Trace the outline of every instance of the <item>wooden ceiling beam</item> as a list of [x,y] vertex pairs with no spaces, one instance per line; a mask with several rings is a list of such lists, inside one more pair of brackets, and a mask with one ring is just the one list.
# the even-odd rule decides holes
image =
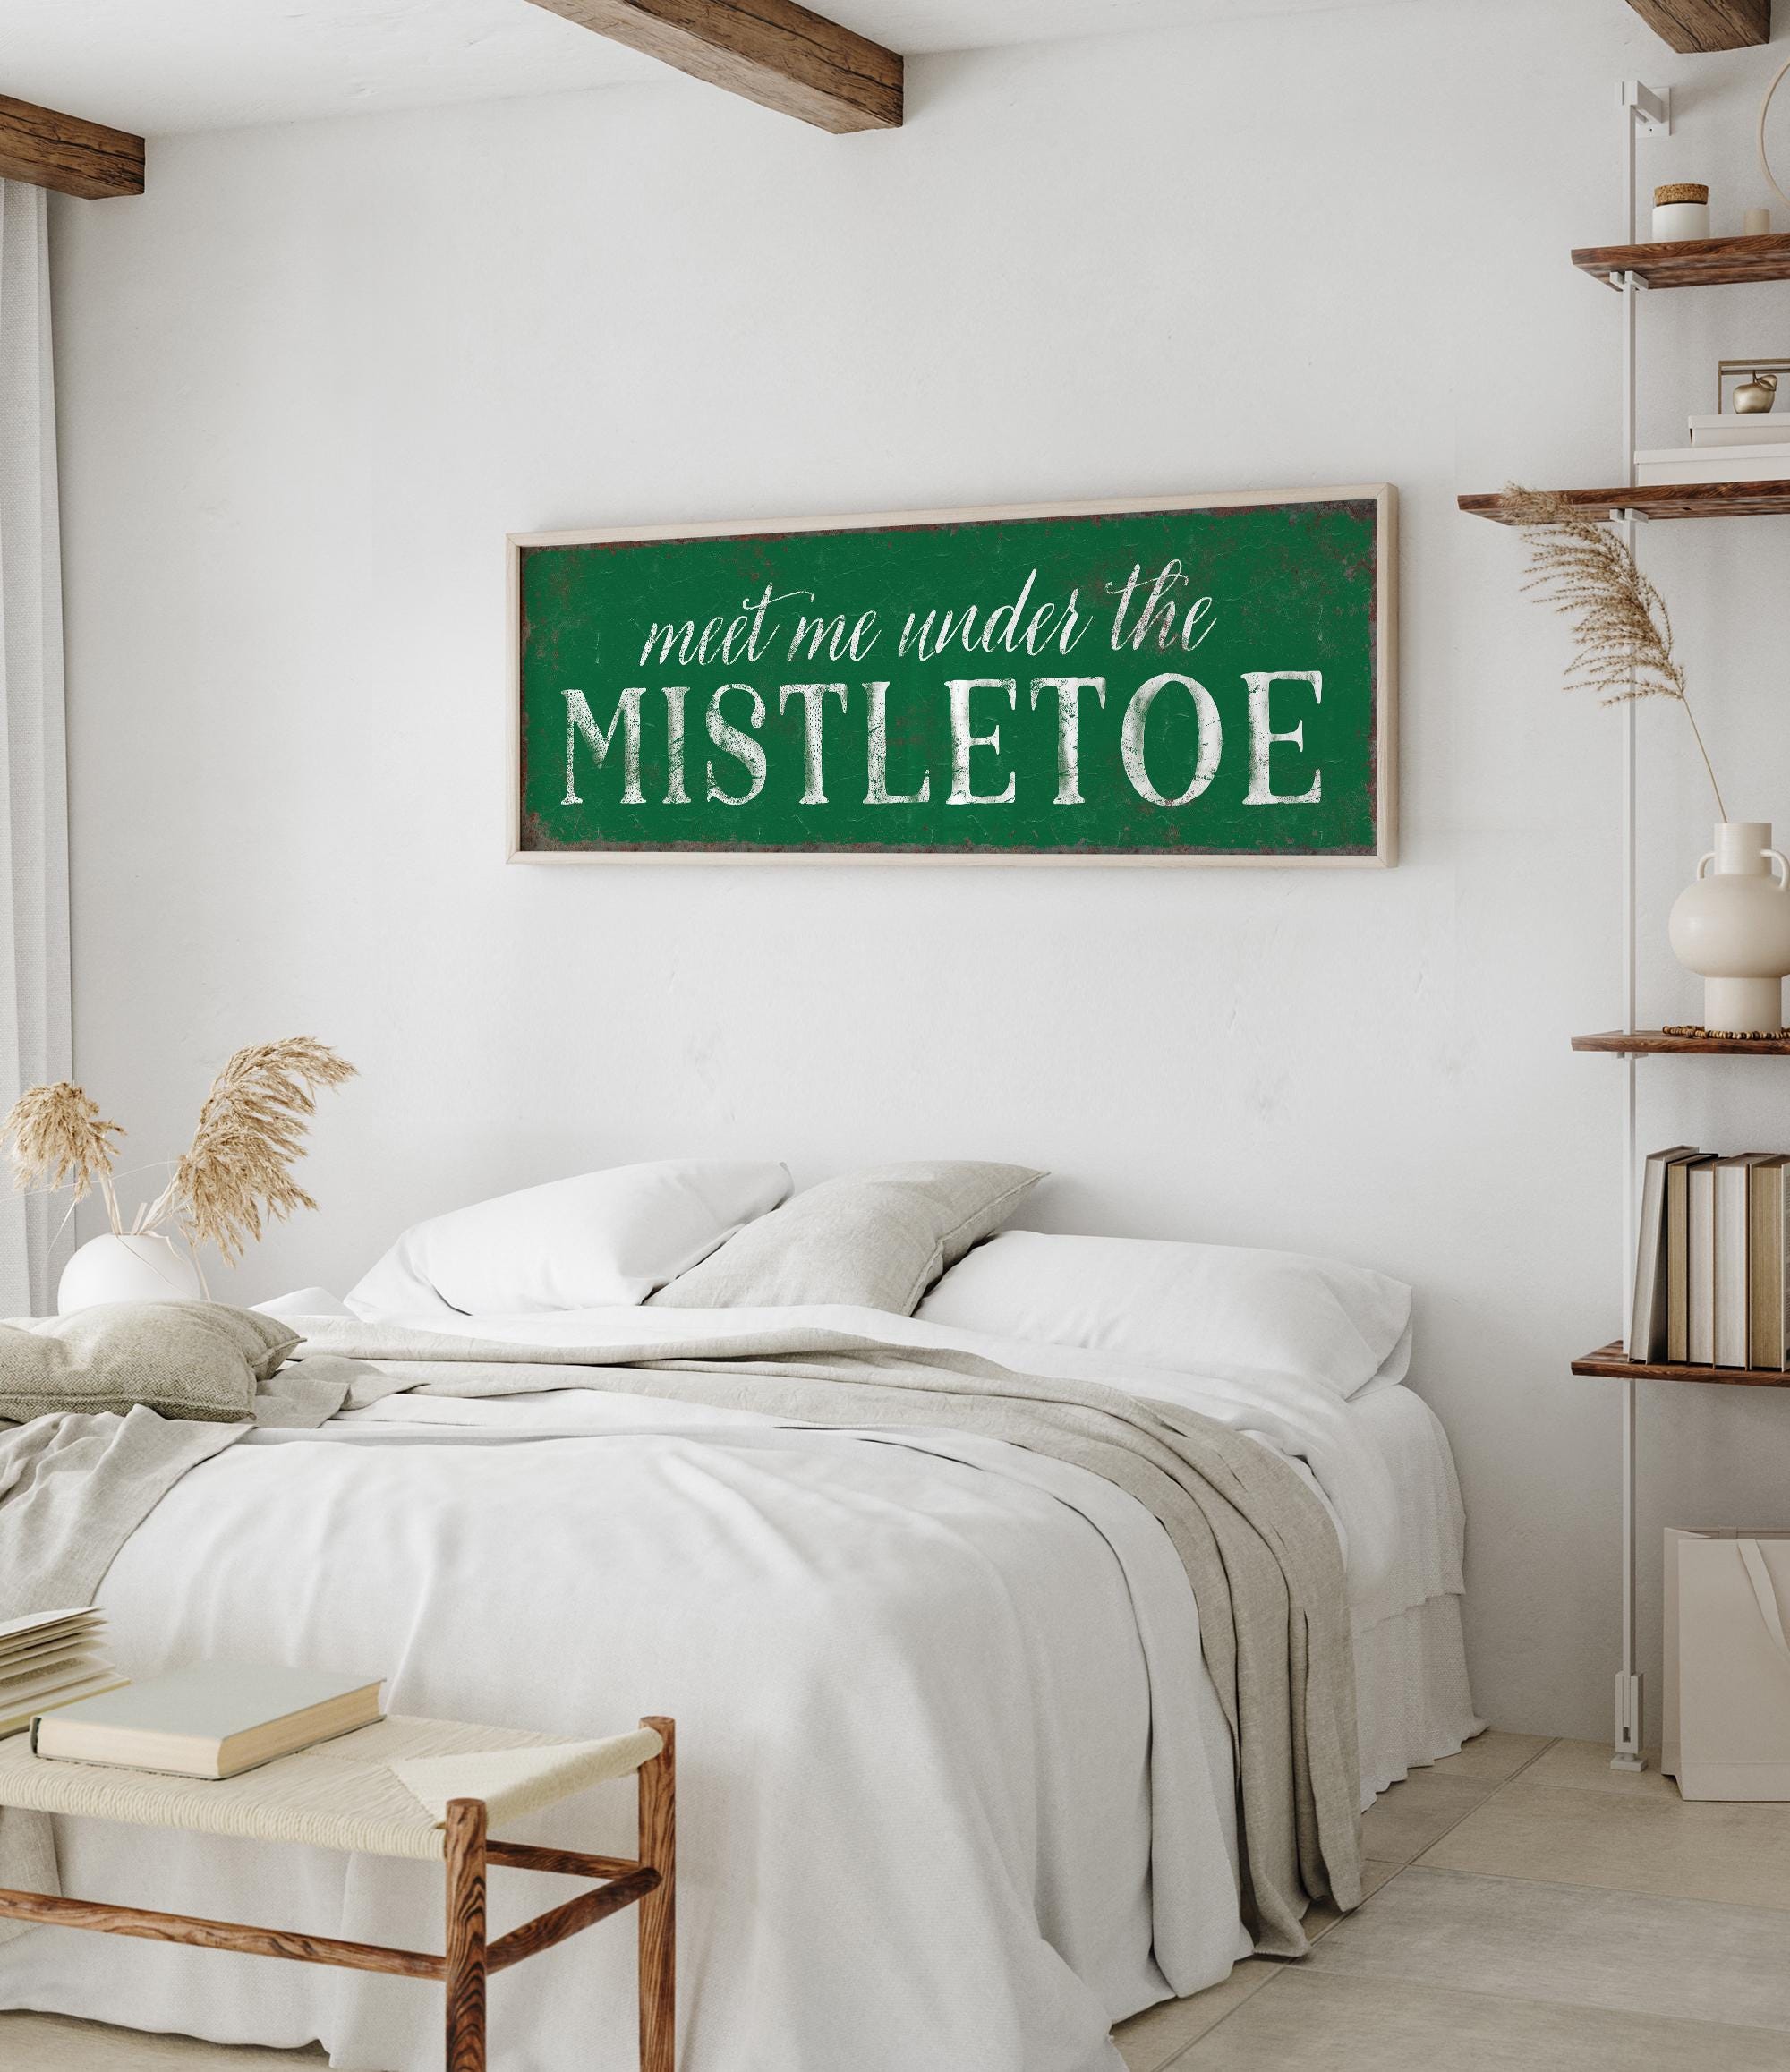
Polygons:
[[144,190],[144,143],[142,138],[17,99],[0,96],[0,176],[89,199],[141,194]]
[[900,126],[903,115],[903,61],[900,55],[799,5],[797,0],[533,0],[546,10],[712,84],[835,133]]
[[1762,46],[1771,39],[1771,0],[1629,0],[1632,6],[1675,51],[1684,54],[1705,53]]

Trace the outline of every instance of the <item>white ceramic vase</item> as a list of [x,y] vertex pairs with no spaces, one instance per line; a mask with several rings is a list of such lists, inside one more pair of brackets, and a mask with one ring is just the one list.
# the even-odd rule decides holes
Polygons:
[[1790,968],[1790,862],[1771,846],[1771,823],[1718,823],[1713,849],[1700,859],[1695,878],[1675,901],[1668,921],[1671,947],[1681,962],[1705,980],[1704,1026],[1713,1033],[1776,1032],[1782,1028],[1782,983]]
[[158,1235],[122,1236],[107,1232],[83,1244],[70,1259],[58,1285],[58,1311],[64,1316],[95,1305],[128,1301],[203,1300],[204,1290],[193,1263],[167,1238]]

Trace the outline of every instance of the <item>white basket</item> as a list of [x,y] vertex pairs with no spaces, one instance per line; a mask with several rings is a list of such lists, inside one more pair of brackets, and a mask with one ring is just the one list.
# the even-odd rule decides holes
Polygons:
[[1661,1769],[1675,1777],[1683,1798],[1733,1801],[1790,1801],[1790,1650],[1786,1607],[1790,1607],[1790,1531],[1692,1531],[1667,1528],[1665,1534],[1665,1711]]

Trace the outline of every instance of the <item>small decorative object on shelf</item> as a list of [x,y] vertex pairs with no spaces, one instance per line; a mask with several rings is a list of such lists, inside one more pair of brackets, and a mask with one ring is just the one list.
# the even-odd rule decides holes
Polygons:
[[1710,236],[1709,191],[1706,184],[1695,183],[1674,183],[1655,187],[1652,219],[1653,238],[1656,243],[1674,243],[1707,239]]
[[1735,1042],[1779,1043],[1786,1034],[1783,1028],[1759,1029],[1713,1030],[1702,1025],[1664,1025],[1659,1033],[1664,1036],[1691,1039],[1712,1040],[1718,1036],[1723,1039],[1725,1046]]
[[1705,981],[1705,1028],[1713,1034],[1779,1033],[1782,1028],[1782,981],[1790,971],[1790,861],[1770,846],[1770,823],[1722,822],[1715,829],[1715,847],[1700,859],[1695,875],[1672,908],[1667,931],[1675,956]]
[[[1732,408],[1735,416],[1762,416],[1777,405],[1777,377],[1790,367],[1790,361],[1771,361],[1762,357],[1756,361],[1722,361],[1716,371],[1716,409]],[[1734,394],[1728,396],[1728,383],[1734,375],[1744,375],[1746,379],[1734,383]]]
[[1749,236],[1768,236],[1772,234],[1771,211],[1769,208],[1757,207],[1747,209],[1744,216],[1743,234]]
[[113,1172],[120,1126],[105,1119],[81,1088],[66,1082],[30,1087],[0,1122],[0,1144],[9,1140],[17,1186],[72,1187],[76,1202],[96,1187],[107,1206],[110,1232],[83,1245],[67,1264],[57,1295],[62,1314],[107,1301],[204,1300],[208,1292],[196,1253],[209,1242],[228,1264],[260,1236],[265,1224],[317,1206],[292,1178],[320,1087],[338,1086],[354,1076],[356,1069],[313,1037],[297,1037],[240,1049],[226,1062],[207,1096],[192,1140],[161,1193],[140,1207],[127,1229],[117,1201]]

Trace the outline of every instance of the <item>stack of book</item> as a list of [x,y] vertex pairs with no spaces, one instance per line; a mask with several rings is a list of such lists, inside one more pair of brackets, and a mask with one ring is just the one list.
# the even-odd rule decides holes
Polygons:
[[1632,1360],[1790,1372],[1790,1154],[1752,1153],[1719,1156],[1682,1145],[1650,1155],[1645,1166],[1632,1306],[1625,1348]]
[[78,1607],[31,1615],[0,1624],[0,1737],[24,1730],[33,1717],[120,1687],[127,1682],[101,1655],[105,1620],[98,1611]]
[[1684,448],[1642,450],[1635,455],[1638,484],[1673,484],[1790,479],[1790,409],[1780,415],[1777,412],[1692,415],[1689,422],[1692,444]]

